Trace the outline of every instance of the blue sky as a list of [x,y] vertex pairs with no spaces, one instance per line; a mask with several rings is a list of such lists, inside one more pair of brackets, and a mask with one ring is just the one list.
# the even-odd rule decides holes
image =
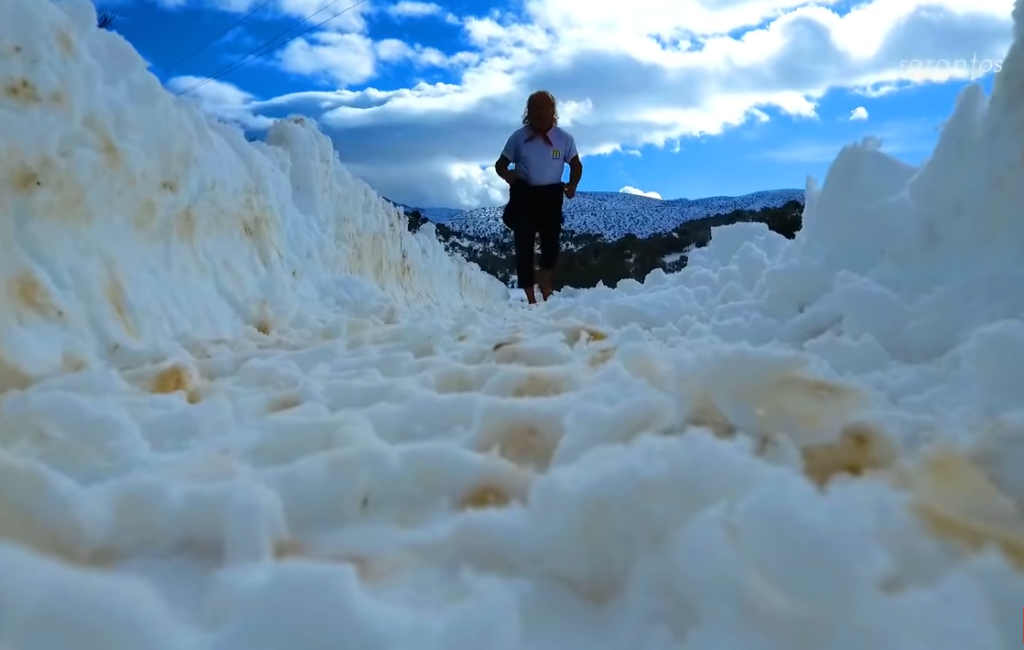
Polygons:
[[[802,187],[808,174],[821,180],[840,146],[876,134],[891,154],[916,165],[928,155],[967,78],[949,76],[940,59],[1001,59],[1009,40],[1011,2],[947,0],[930,6],[889,0],[809,6],[798,0],[778,0],[769,15],[744,13],[745,2],[713,3],[679,0],[676,12],[664,0],[633,0],[630,4],[649,5],[646,19],[613,12],[580,18],[579,8],[594,7],[593,0],[441,1],[436,4],[370,0],[269,54],[187,93],[205,109],[260,132],[270,118],[299,112],[319,119],[347,164],[386,196],[414,205],[467,207],[500,203],[502,186],[489,170],[530,91],[543,85],[563,101],[563,118],[584,152],[583,190],[617,191],[629,187],[671,198],[734,194],[781,187]],[[353,5],[348,0],[273,0],[205,50],[172,67],[265,0],[119,0],[98,6],[118,14],[114,27],[150,62],[154,74],[176,91],[217,73],[256,48],[283,41]],[[318,15],[281,36],[305,16],[327,5]],[[907,59],[933,60],[908,72]],[[866,119],[850,119],[858,106],[866,112]],[[978,80],[990,89],[992,74]],[[698,18],[679,21],[679,12]]]

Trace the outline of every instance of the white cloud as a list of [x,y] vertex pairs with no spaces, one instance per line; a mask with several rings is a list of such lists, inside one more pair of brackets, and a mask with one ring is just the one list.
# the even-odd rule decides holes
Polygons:
[[438,14],[443,10],[440,6],[431,2],[423,2],[411,0],[402,0],[388,7],[388,13],[397,17],[424,17]]
[[657,192],[645,192],[639,189],[629,186],[625,186],[619,190],[620,193],[624,193],[636,195],[656,199],[662,199],[662,196]]
[[186,92],[181,96],[196,103],[204,110],[226,120],[236,122],[248,129],[266,129],[273,123],[272,119],[254,114],[244,106],[254,99],[250,94],[239,89],[232,84],[216,80],[188,75],[171,78],[167,83],[167,88],[176,93]]
[[403,61],[410,61],[421,66],[446,67],[472,64],[478,60],[479,56],[474,53],[464,52],[448,55],[436,48],[406,43],[400,40],[390,38],[379,41],[375,44],[376,53],[379,60],[386,63],[395,63]]
[[364,82],[372,78],[376,71],[374,46],[370,39],[360,34],[342,34],[331,32],[319,32],[309,39],[299,38],[288,43],[281,51],[279,58],[281,67],[289,72],[312,76],[327,77],[335,81],[343,87]]
[[850,121],[858,121],[867,120],[869,116],[868,111],[863,106],[859,106],[854,109],[851,113],[849,117]]
[[[818,99],[831,88],[847,88],[869,96],[929,81],[971,77],[969,70],[934,62],[1001,58],[1009,43],[1012,0],[864,0],[842,14],[831,11],[829,1],[811,4],[808,0],[632,0],[626,12],[620,4],[577,0],[524,0],[522,13],[458,18],[469,51],[443,51],[413,43],[382,41],[374,44],[363,32],[312,37],[288,48],[278,63],[291,72],[334,80],[344,89],[337,92],[306,92],[242,104],[257,114],[279,116],[297,111],[317,118],[336,143],[343,159],[390,198],[417,205],[470,205],[475,201],[500,202],[500,189],[483,167],[492,164],[510,131],[518,125],[526,95],[543,87],[558,96],[564,126],[574,134],[583,156],[639,149],[647,145],[679,150],[681,138],[714,135],[748,121],[766,121],[771,114],[815,120]],[[455,70],[457,82],[374,88],[375,76],[388,64],[403,60]],[[372,87],[350,91],[343,88],[366,82]],[[315,3],[322,0],[284,0],[290,3]]]

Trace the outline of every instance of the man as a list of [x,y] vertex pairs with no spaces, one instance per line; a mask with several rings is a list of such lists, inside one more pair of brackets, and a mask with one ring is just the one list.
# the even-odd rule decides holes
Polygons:
[[[552,293],[554,271],[560,250],[560,238],[563,221],[563,197],[572,199],[582,176],[582,167],[573,136],[559,127],[556,102],[551,92],[537,91],[528,98],[521,127],[510,136],[501,155],[495,164],[496,173],[510,185],[509,201],[504,210],[503,222],[513,230],[518,284],[526,293],[528,303],[536,305],[534,267],[534,244],[539,234],[541,250],[539,279],[543,300],[547,301]],[[568,184],[562,182],[565,163],[569,165],[570,173]]]

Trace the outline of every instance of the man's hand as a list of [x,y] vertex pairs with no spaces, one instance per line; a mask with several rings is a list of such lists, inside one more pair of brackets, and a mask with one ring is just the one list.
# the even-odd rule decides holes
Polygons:
[[575,186],[571,184],[566,184],[564,188],[564,193],[566,198],[570,199],[574,198],[576,190]]
[[501,174],[502,179],[511,186],[517,179],[517,175],[515,170],[511,169],[505,169]]

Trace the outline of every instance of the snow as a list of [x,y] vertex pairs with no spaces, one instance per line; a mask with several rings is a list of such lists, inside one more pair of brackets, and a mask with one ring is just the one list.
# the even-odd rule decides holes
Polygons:
[[664,198],[658,192],[652,191],[647,192],[631,186],[625,186],[618,191],[621,193],[626,193],[643,196],[660,200]]
[[751,223],[716,229],[711,246],[691,252],[686,270],[584,291],[568,289],[537,309],[512,302],[501,283],[442,253],[428,225],[414,236],[404,232],[402,216],[339,165],[329,142],[305,120],[278,121],[262,145],[165,93],[121,37],[96,29],[89,3],[9,0],[0,5],[0,183],[0,392],[0,647],[28,650],[317,650],[322,648],[476,650],[563,649],[999,649],[1017,647],[1024,590],[1024,478],[1024,261],[1018,248],[1024,239],[1024,60],[1019,34],[989,99],[974,85],[964,92],[930,160],[919,170],[898,164],[869,140],[843,149],[821,187],[809,182],[803,231],[791,242]]
[[[693,200],[683,198],[670,200],[663,200],[625,192],[578,192],[573,199],[564,201],[565,229],[578,233],[603,235],[610,242],[630,233],[642,238],[672,230],[684,222],[730,213],[737,210],[759,211],[765,208],[779,207],[790,201],[804,202],[804,190],[781,189],[761,191],[737,197],[716,196]],[[417,209],[428,219],[436,223],[443,223],[461,234],[484,238],[500,237],[506,228],[501,221],[503,206],[478,208],[457,213],[452,209]]]

